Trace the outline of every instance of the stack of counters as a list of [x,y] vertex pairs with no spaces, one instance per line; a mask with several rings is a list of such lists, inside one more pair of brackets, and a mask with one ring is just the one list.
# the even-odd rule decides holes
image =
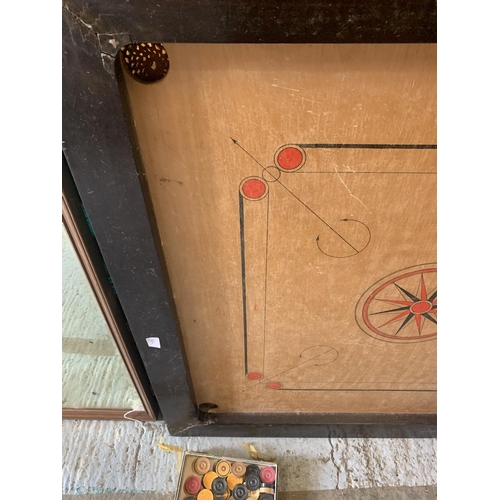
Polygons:
[[201,480],[196,476],[191,476],[187,478],[187,479],[184,486],[185,490],[188,494],[189,495],[197,495],[201,489]]
[[193,469],[195,473],[199,475],[203,475],[209,471],[211,470],[211,464],[209,459],[205,457],[199,457],[193,464]]
[[263,493],[259,495],[258,499],[261,500],[274,500],[274,495],[272,494],[267,493]]
[[247,471],[247,467],[244,463],[240,462],[234,462],[231,466],[231,471],[234,476],[238,478],[242,478],[245,474]]
[[231,469],[230,463],[225,460],[220,460],[216,463],[215,468],[215,470],[217,474],[221,477],[226,477],[230,473]]
[[270,485],[263,483],[260,486],[259,491],[261,495],[264,494],[269,494],[274,495],[274,488]]

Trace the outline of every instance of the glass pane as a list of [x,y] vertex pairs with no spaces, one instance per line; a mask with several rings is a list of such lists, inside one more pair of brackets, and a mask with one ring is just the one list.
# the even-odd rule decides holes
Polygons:
[[62,288],[62,407],[88,409],[94,408],[111,409],[129,409],[142,407],[140,399],[116,345],[104,316],[63,224],[62,231],[62,258],[63,270]]

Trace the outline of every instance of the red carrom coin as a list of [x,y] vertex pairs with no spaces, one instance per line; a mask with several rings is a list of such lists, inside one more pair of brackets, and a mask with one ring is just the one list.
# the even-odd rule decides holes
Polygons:
[[265,467],[261,469],[260,474],[260,478],[263,483],[270,484],[274,482],[276,477],[275,470],[271,467]]
[[200,491],[201,487],[201,480],[196,476],[191,476],[187,478],[184,488],[189,495],[195,495]]

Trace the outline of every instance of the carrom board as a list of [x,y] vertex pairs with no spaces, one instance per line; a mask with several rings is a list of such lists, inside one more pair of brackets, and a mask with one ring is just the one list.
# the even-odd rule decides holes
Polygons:
[[436,251],[436,46],[432,44],[281,45],[165,44],[160,47],[166,75],[152,84],[140,80],[132,69],[128,49],[141,53],[141,45],[124,47],[120,53],[125,75],[126,99],[139,147],[141,173],[152,209],[176,309],[196,402],[216,404],[220,413],[436,413],[437,266]]

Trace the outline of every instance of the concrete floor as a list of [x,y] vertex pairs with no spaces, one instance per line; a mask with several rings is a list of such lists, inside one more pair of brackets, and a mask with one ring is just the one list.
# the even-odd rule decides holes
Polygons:
[[[279,494],[278,499],[281,500],[432,500],[437,498],[437,486],[426,486],[424,487],[410,487],[376,488],[363,489],[331,490],[302,492],[283,492]],[[82,495],[78,496],[78,500],[174,500],[173,495],[141,494],[106,494],[104,495]],[[63,500],[75,500],[75,497],[70,495],[63,495]]]
[[[279,500],[296,500],[310,497],[303,493],[291,495],[290,492],[314,492],[314,499],[356,499],[360,498],[421,499],[436,498],[436,439],[296,439],[182,438],[170,437],[163,422],[141,424],[137,422],[77,421],[67,420],[62,423],[63,441],[62,495],[98,495],[101,500],[146,500],[163,498],[172,499],[175,492],[179,468],[179,458],[182,451],[210,452],[215,455],[244,459],[251,458],[243,443],[254,445],[262,460],[277,461],[279,469]],[[86,500],[94,497],[79,496],[79,500]]]

